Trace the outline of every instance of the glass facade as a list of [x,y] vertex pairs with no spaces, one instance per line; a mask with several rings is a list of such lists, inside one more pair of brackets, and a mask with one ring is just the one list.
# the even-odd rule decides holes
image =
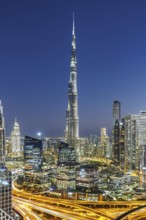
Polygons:
[[25,175],[24,185],[23,185],[25,189],[36,192],[39,191],[48,190],[49,186],[50,188],[49,178],[49,174],[46,170],[46,172],[43,172],[43,167],[42,169],[43,163],[43,145],[42,140],[37,139],[32,137],[26,136],[25,135],[24,146],[24,177]]
[[61,142],[59,146],[58,158],[57,169],[57,188],[58,190],[63,189],[76,189],[76,157],[74,147],[69,146],[67,143],[65,143]]
[[97,189],[98,174],[98,170],[97,166],[91,165],[92,164],[89,164],[85,165],[81,165],[81,166],[77,168],[77,177],[76,179],[77,189],[81,191],[89,191],[87,190],[94,191],[96,189]]
[[11,172],[9,171],[8,170],[3,163],[0,163],[0,208],[4,210],[4,211],[10,215],[12,215],[12,191],[11,176]]

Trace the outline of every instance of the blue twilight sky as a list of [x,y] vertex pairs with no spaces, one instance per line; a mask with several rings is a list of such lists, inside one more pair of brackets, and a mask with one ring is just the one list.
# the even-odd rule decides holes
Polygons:
[[79,111],[80,136],[88,136],[91,132],[98,133],[101,127],[107,127],[108,133],[111,134],[112,114],[112,106],[113,100],[120,100],[122,104],[122,115],[131,114],[138,114],[140,110],[146,110],[146,0],[35,0],[0,0],[0,98],[3,102],[7,136],[9,135],[12,129],[15,117],[17,117],[20,127],[22,135],[36,135],[36,131],[41,131],[44,136],[63,136],[65,128],[65,118],[67,103],[67,90],[70,68],[71,37],[72,27],[72,12],[75,11],[75,19],[77,43],[78,77]]

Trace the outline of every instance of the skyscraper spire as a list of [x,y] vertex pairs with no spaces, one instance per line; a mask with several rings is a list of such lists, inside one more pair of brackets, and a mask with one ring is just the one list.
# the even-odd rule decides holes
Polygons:
[[70,144],[70,145],[74,145],[76,141],[79,137],[79,128],[78,109],[78,102],[77,83],[77,69],[76,50],[76,42],[75,29],[74,16],[74,12],[73,14],[73,20],[72,39],[72,46],[71,53],[70,72],[70,79],[68,85],[68,105],[66,113],[66,127],[65,136],[66,142]]
[[74,11],[73,14],[73,24],[72,35],[75,35],[75,26],[74,15]]

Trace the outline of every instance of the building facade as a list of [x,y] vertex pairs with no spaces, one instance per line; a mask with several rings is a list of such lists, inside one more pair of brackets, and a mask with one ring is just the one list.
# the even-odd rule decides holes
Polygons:
[[5,156],[6,152],[5,147],[5,122],[3,114],[3,107],[1,101],[0,102],[0,161],[4,162],[5,160]]
[[68,143],[61,142],[59,148],[58,156],[57,171],[57,189],[60,190],[75,190],[76,188],[76,158],[75,151],[74,147],[67,144]]
[[77,168],[77,175],[76,180],[77,190],[86,192],[86,191],[89,192],[89,191],[92,192],[96,191],[97,187],[98,175],[98,170],[97,166],[90,164],[84,164],[86,165],[82,165]]
[[12,210],[12,184],[11,179],[12,181],[11,174],[11,173],[4,164],[4,163],[1,162],[0,165],[0,209],[4,210],[5,212],[11,216],[13,215]]
[[3,107],[0,101],[0,209],[4,210],[7,214],[11,216],[13,215],[12,208],[12,184],[11,180],[12,180],[11,176],[11,172],[9,171],[5,165],[5,153],[6,155],[5,146],[5,124],[3,114]]
[[11,151],[12,155],[20,156],[21,152],[21,148],[20,133],[20,128],[18,123],[16,119],[15,120],[13,129],[11,133]]
[[106,128],[101,128],[101,133],[99,139],[99,157],[108,158],[110,157],[110,144],[108,134],[107,136]]
[[116,99],[113,103],[113,113],[112,111],[113,119],[113,128],[115,125],[116,120],[120,121],[121,119],[121,103],[117,100]]
[[49,171],[43,171],[43,145],[42,140],[27,136],[25,136],[24,145],[24,182],[23,187],[27,190],[29,190],[35,192],[41,191],[48,190],[50,186],[49,179]]

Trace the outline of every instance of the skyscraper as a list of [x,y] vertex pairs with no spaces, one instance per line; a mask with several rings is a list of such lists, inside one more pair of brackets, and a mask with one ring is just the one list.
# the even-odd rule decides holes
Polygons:
[[21,146],[20,141],[20,130],[19,125],[16,119],[15,120],[13,129],[11,133],[11,152],[15,155],[19,156],[20,154],[21,149],[20,148],[20,144]]
[[137,152],[138,152],[138,148],[137,150],[139,144],[138,143],[138,131],[137,133],[138,125],[138,121],[139,115],[127,115],[125,118],[125,147],[124,158],[125,156],[124,163],[124,167],[125,171],[135,170],[137,166],[137,170],[139,166],[137,160],[140,160],[136,157],[138,157]]
[[66,142],[70,145],[74,146],[79,136],[79,127],[78,108],[78,101],[77,82],[77,68],[76,49],[76,42],[75,29],[74,20],[73,18],[73,22],[72,39],[72,46],[71,53],[70,72],[70,79],[68,85],[68,106],[66,112],[66,123],[65,138]]
[[118,119],[117,121],[116,119],[115,124],[113,131],[114,134],[113,139],[113,158],[119,165],[120,161],[120,142],[119,144],[120,136],[120,125]]
[[120,121],[121,117],[121,103],[118,101],[116,99],[113,103],[113,128],[115,125],[116,120]]
[[76,189],[76,158],[75,151],[73,146],[70,146],[66,143],[61,142],[59,146],[58,158],[57,169],[57,186],[58,190],[62,189],[63,190],[72,190]]
[[11,173],[7,168],[5,165],[5,127],[3,113],[3,107],[0,100],[0,209],[4,210],[8,215],[12,216],[12,190],[11,177]]
[[99,156],[101,157],[105,157],[103,158],[109,157],[110,153],[109,150],[110,152],[110,147],[109,138],[106,132],[106,128],[101,128],[101,134],[99,138]]
[[3,107],[1,103],[1,100],[0,103],[0,161],[3,162],[5,161],[5,126],[3,114]]

